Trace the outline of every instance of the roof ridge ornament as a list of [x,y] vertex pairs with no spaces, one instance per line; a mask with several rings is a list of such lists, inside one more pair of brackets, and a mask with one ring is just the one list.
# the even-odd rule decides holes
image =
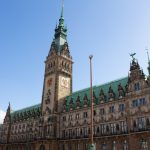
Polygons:
[[146,48],[148,60],[148,68],[147,66],[149,76],[150,78],[150,60],[148,48]]
[[149,62],[150,62],[149,51],[147,47],[145,48],[147,49],[145,49],[147,53],[148,61]]
[[135,57],[133,57],[137,54],[135,53],[130,53],[132,54],[128,54],[132,57],[132,60],[135,60]]

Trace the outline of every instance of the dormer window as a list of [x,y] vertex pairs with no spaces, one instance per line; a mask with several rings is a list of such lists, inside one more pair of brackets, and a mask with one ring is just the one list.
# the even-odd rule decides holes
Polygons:
[[76,107],[79,108],[80,106],[80,98],[79,95],[76,101]]
[[101,103],[103,103],[106,97],[104,93],[103,89],[100,90],[99,98]]
[[115,93],[114,93],[112,88],[111,87],[110,85],[108,93],[109,95],[109,99],[110,101],[115,99]]
[[119,98],[120,100],[123,96],[124,98],[125,93],[123,87],[122,88],[121,84],[118,85]]
[[86,94],[85,95],[83,99],[84,101],[84,106],[85,108],[88,104],[88,98]]
[[140,89],[140,84],[139,83],[135,83],[134,85],[134,89],[135,91],[139,91]]

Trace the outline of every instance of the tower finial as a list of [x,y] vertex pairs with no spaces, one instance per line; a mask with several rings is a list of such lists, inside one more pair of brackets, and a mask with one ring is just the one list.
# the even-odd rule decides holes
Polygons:
[[61,0],[62,4],[61,2],[62,6],[61,15],[60,16],[58,26],[56,23],[54,38],[53,42],[54,42],[57,47],[57,52],[61,52],[59,51],[63,48],[62,47],[67,40],[67,29],[64,24],[64,9],[63,11],[64,7],[64,0]]
[[150,61],[149,54],[148,49],[149,48],[146,48],[148,60],[149,63]]
[[150,60],[149,55],[148,48],[146,48],[148,60],[148,65],[147,70],[148,68],[149,78],[150,76]]
[[137,54],[135,53],[131,53],[130,55],[132,58],[132,60],[135,60],[135,57],[133,57]]
[[64,27],[64,0],[62,0],[62,4],[61,13],[59,21],[59,25],[60,27]]
[[64,0],[62,0],[62,7],[61,14],[61,18],[63,18],[64,8]]

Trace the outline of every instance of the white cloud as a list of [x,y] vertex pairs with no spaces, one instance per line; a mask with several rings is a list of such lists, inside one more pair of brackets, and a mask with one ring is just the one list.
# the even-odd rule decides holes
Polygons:
[[4,111],[0,110],[0,124],[2,124],[6,113]]

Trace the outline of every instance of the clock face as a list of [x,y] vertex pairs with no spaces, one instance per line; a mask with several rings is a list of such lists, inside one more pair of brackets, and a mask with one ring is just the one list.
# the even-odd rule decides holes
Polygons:
[[60,82],[61,87],[69,88],[70,82],[69,78],[61,77]]
[[69,95],[71,90],[69,89],[71,88],[70,85],[71,79],[68,77],[63,76],[59,76],[59,84],[58,95],[58,99],[59,99],[68,95]]

